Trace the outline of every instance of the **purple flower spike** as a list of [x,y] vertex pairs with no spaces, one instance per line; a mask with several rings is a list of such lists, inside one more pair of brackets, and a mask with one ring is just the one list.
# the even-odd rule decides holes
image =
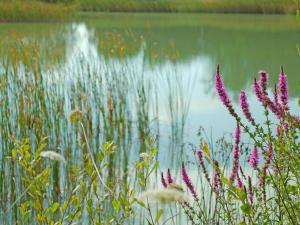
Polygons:
[[253,86],[254,92],[256,96],[261,103],[265,102],[264,101],[263,95],[259,84],[258,83],[256,79],[254,79],[254,84]]
[[279,119],[281,115],[281,110],[278,109],[278,107],[276,107],[276,103],[274,104],[270,99],[267,92],[266,87],[268,79],[268,76],[266,72],[259,72],[262,74],[258,83],[255,78],[254,83],[254,87],[253,85],[254,92],[258,99],[264,106],[269,108]]
[[238,147],[238,145],[240,141],[240,125],[238,122],[237,125],[235,132],[235,143]]
[[237,187],[241,189],[243,188],[243,184],[239,176],[237,174]]
[[173,179],[169,168],[168,167],[167,174],[167,179],[169,184],[173,183]]
[[275,83],[274,88],[274,95],[273,93],[274,97],[274,106],[276,109],[276,114],[279,119],[282,118],[282,109],[280,103],[279,105],[278,96],[277,86]]
[[201,167],[206,178],[209,183],[210,181],[210,180],[205,164],[203,158],[203,152],[201,148],[197,151],[197,154],[200,166]]
[[265,183],[266,170],[265,172],[263,169],[262,174],[259,178],[259,185],[260,187],[264,187]]
[[254,169],[257,169],[259,160],[257,147],[255,146],[251,153],[250,154],[249,162],[250,166]]
[[219,176],[217,172],[215,170],[214,175],[214,181],[213,188],[215,192],[218,192],[219,188]]
[[266,152],[266,156],[265,167],[268,168],[271,162],[273,153],[273,147],[271,143],[270,145],[269,143],[268,148]]
[[203,161],[203,152],[201,148],[197,151],[197,154],[199,161]]
[[259,73],[260,75],[259,84],[261,88],[262,92],[263,95],[267,96],[267,86],[269,78],[269,77],[266,71],[260,71]]
[[239,169],[240,166],[239,161],[240,152],[239,148],[240,138],[240,126],[238,122],[237,125],[235,133],[235,141],[233,155],[233,168],[230,177],[230,182],[232,182],[233,183],[237,176]]
[[167,188],[167,186],[168,186],[163,174],[163,171],[161,174],[161,180],[163,187]]
[[219,65],[218,64],[217,71],[215,78],[215,86],[220,99],[224,105],[229,111],[231,115],[235,117],[237,119],[238,117],[232,105],[231,101],[229,97],[226,89],[225,88],[224,83],[221,76],[219,69]]
[[216,192],[220,191],[219,190],[219,185],[220,181],[219,172],[218,163],[219,162],[215,161],[214,177],[213,178],[213,190]]
[[247,119],[247,120],[251,122],[251,124],[255,126],[255,122],[249,110],[249,105],[247,99],[247,97],[245,91],[242,90],[240,93],[240,99],[239,97],[241,107],[244,114]]
[[190,178],[188,174],[187,173],[186,168],[183,162],[182,165],[182,178],[185,184],[188,188],[189,190],[192,194],[195,200],[198,200],[198,196],[193,184],[192,183]]
[[281,73],[279,75],[279,96],[281,101],[282,107],[283,110],[287,110],[289,109],[288,104],[288,82],[287,77],[283,70],[283,67],[281,67]]

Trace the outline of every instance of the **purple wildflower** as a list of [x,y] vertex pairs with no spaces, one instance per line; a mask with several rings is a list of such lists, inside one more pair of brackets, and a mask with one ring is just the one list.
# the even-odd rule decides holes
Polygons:
[[272,157],[273,153],[273,148],[272,144],[269,144],[268,147],[266,154],[266,159],[265,166],[268,168],[271,162]]
[[183,162],[182,165],[182,178],[184,182],[185,183],[189,190],[192,194],[195,200],[198,200],[198,196],[193,184],[192,183],[190,178],[188,174],[187,173],[186,168]]
[[[268,95],[267,90],[267,86],[269,78],[269,77],[266,71],[260,71],[260,76],[259,85],[261,90],[262,98],[262,104],[263,102],[264,106],[267,106],[280,120],[281,116],[281,110],[277,107],[276,103],[276,99],[275,102],[275,103],[271,101]],[[275,95],[274,98],[276,97]]]
[[274,86],[274,95],[273,93],[274,97],[274,104],[277,110],[277,113],[276,114],[279,119],[282,119],[283,116],[282,109],[281,105],[279,104],[278,97],[277,85],[275,83]]
[[264,106],[269,108],[276,116],[280,118],[281,114],[281,113],[276,106],[270,99],[267,92],[266,87],[268,79],[268,75],[264,71],[259,73],[261,73],[261,76],[259,82],[257,82],[255,78],[254,83],[254,87],[253,85],[254,92],[258,99]]
[[230,180],[232,183],[236,179],[239,169],[240,166],[239,161],[240,152],[239,148],[240,138],[240,125],[238,122],[237,125],[235,132],[235,141],[233,153],[233,168],[230,176]]
[[242,90],[240,93],[240,99],[239,97],[240,103],[240,105],[245,116],[252,124],[253,125],[255,126],[255,122],[249,110],[249,105],[247,99],[247,97],[245,91]]
[[235,111],[232,105],[231,101],[229,97],[226,89],[225,88],[224,83],[222,79],[222,77],[219,70],[219,66],[218,64],[217,71],[215,78],[215,86],[220,99],[224,105],[229,111],[231,115],[235,117],[237,120],[238,116]]
[[283,111],[284,110],[288,110],[288,82],[286,74],[284,72],[282,66],[281,68],[281,73],[279,75],[279,95],[281,102]]
[[163,174],[163,171],[161,174],[161,180],[163,187],[167,188],[167,186],[168,186]]
[[250,166],[254,169],[257,169],[258,165],[259,158],[258,155],[258,151],[256,146],[254,146],[254,147],[250,154],[249,162]]
[[281,109],[277,107],[276,106],[270,99],[268,96],[264,96],[264,104],[277,116],[280,120],[281,116]]
[[167,174],[167,179],[169,184],[173,183],[173,179],[169,168],[168,167]]
[[220,177],[219,176],[219,168],[218,163],[215,159],[214,163],[215,165],[214,171],[213,184],[213,190],[216,192],[220,191],[219,190]]
[[241,189],[243,188],[243,184],[239,176],[237,174],[237,187]]
[[266,171],[263,170],[261,176],[259,178],[259,183],[260,187],[264,187],[265,185],[265,181]]
[[214,175],[213,182],[214,180],[213,187],[214,191],[217,192],[218,192],[219,188],[219,176],[216,170],[214,171]]
[[262,70],[262,71],[259,72],[260,75],[259,84],[261,88],[262,94],[266,96],[267,96],[267,86],[269,78],[268,74],[267,73],[267,72]]
[[200,166],[201,167],[206,178],[209,183],[210,181],[210,180],[205,164],[203,158],[203,153],[202,149],[199,149],[197,152],[197,154]]
[[284,124],[284,129],[287,133],[289,130],[289,125],[286,121]]
[[253,88],[255,94],[260,102],[263,103],[264,101],[263,95],[259,84],[258,83],[256,79],[254,79],[254,83]]

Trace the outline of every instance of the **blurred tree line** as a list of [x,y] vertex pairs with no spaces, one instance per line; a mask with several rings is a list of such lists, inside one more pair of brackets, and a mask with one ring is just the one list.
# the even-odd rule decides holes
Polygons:
[[50,3],[73,3],[77,0],[41,0],[39,1]]

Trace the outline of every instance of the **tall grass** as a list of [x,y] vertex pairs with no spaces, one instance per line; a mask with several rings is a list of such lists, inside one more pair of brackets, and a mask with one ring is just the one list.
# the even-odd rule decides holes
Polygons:
[[[156,172],[157,162],[153,170],[149,170],[149,164],[144,171],[145,161],[135,171],[135,165],[141,153],[148,154],[150,149],[155,148],[156,143],[153,144],[152,136],[158,136],[155,131],[159,130],[158,109],[158,94],[159,86],[158,79],[152,76],[143,56],[143,50],[135,59],[107,57],[98,53],[95,37],[87,31],[85,25],[76,25],[70,31],[70,41],[65,52],[66,58],[54,61],[50,66],[42,58],[48,56],[43,54],[38,45],[23,43],[19,45],[17,51],[13,49],[12,53],[1,59],[0,68],[1,85],[0,90],[1,99],[0,118],[1,135],[0,176],[1,199],[0,214],[8,223],[20,220],[26,215],[41,215],[41,217],[35,217],[34,221],[46,223],[57,216],[57,202],[63,212],[72,215],[69,221],[92,221],[96,218],[91,215],[97,211],[86,209],[97,204],[98,199],[97,195],[103,196],[102,214],[109,215],[115,207],[118,212],[123,205],[116,198],[112,207],[111,201],[120,193],[125,200],[129,195],[133,196],[133,186],[144,190],[149,177],[143,173]],[[40,151],[53,151],[65,158],[67,164],[48,164],[41,159],[39,155]],[[62,206],[72,194],[78,184],[81,190],[79,196],[72,196],[76,199],[67,210]],[[89,191],[94,187],[103,186],[102,177],[105,184],[113,193],[107,192],[107,199],[101,188],[97,194]],[[43,217],[44,209],[33,207],[40,204],[47,210],[52,207],[56,208],[53,214]],[[175,85],[171,90],[178,92],[177,98],[180,98],[180,92],[176,91],[179,86]],[[89,206],[79,208],[89,198]],[[81,124],[73,123],[74,118],[80,118]],[[180,124],[180,117],[173,119],[175,124]],[[49,200],[48,204],[43,205],[45,195]],[[157,150],[153,151],[151,158],[155,159]],[[166,82],[167,77],[161,76],[160,81]],[[38,199],[31,199],[30,195],[37,195]],[[47,182],[47,187],[41,187],[42,182]],[[122,48],[116,48],[115,51],[122,53]],[[128,211],[130,206],[129,202],[125,211],[131,215]],[[133,178],[133,171],[140,174]],[[113,143],[116,147],[106,149]],[[90,217],[84,217],[91,212]],[[31,214],[32,209],[36,214]],[[82,186],[84,182],[88,186]],[[144,222],[142,215],[140,220]],[[106,147],[101,146],[104,142]],[[71,120],[69,114],[73,115]],[[189,106],[183,102],[181,104]],[[23,178],[27,176],[29,180]]]

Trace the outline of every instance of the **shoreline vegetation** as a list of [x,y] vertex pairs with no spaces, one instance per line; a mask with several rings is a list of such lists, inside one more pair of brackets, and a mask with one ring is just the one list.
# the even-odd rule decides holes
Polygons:
[[80,12],[131,12],[186,13],[237,13],[260,14],[295,14],[299,6],[298,0],[255,0],[251,1],[241,0],[186,0],[184,1],[174,0],[93,0],[27,0],[23,1],[19,0],[14,1],[0,0],[0,22],[49,22],[66,21],[74,17]]
[[72,4],[68,4],[58,3],[52,4],[44,2],[31,0],[26,1],[12,1],[0,0],[0,22],[53,22],[64,21],[68,20],[73,17],[76,11],[76,7]]

